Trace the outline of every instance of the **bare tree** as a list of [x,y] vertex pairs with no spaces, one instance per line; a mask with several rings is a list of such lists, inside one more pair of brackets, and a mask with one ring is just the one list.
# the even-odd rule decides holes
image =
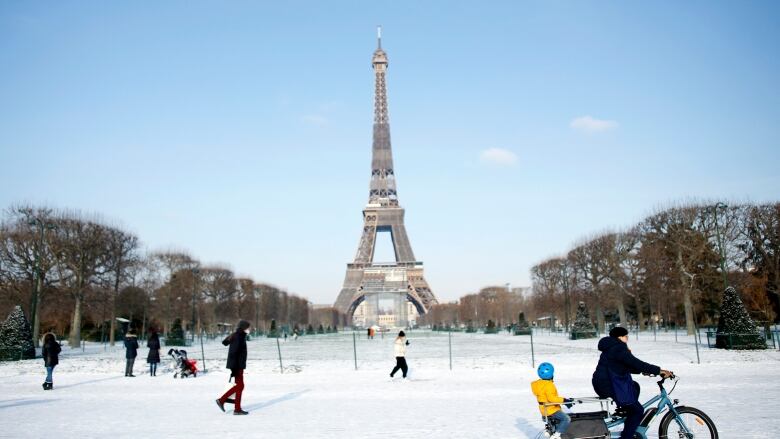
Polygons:
[[780,318],[780,203],[774,203],[749,207],[746,217],[744,232],[745,241],[741,247],[744,252],[743,260],[740,262],[742,267],[747,268],[755,277],[766,278],[765,289],[768,300],[772,305],[776,321]]
[[109,342],[112,347],[115,343],[115,335],[116,309],[115,302],[120,290],[120,285],[129,275],[131,268],[138,262],[139,258],[137,252],[139,245],[139,239],[134,235],[117,228],[110,228],[106,230],[108,242],[107,274],[111,282],[111,304],[110,327]]
[[0,273],[0,282],[18,288],[29,283],[30,301],[29,313],[32,326],[33,341],[37,348],[39,342],[41,310],[47,285],[51,285],[57,279],[52,279],[52,275],[57,273],[53,269],[57,263],[56,256],[51,249],[51,234],[56,232],[57,222],[52,209],[43,207],[35,208],[28,206],[16,206],[7,210],[9,221],[0,225],[0,263],[4,268]]
[[613,248],[613,238],[609,234],[598,236],[579,245],[569,252],[567,257],[572,263],[577,275],[577,279],[582,282],[581,286],[588,290],[594,301],[599,331],[603,330],[605,326],[603,287],[606,280],[608,280],[611,268],[609,264],[609,255]]
[[59,232],[54,247],[61,256],[62,265],[70,274],[70,284],[68,288],[74,300],[74,309],[70,331],[69,343],[72,348],[80,347],[81,341],[82,308],[85,296],[90,288],[98,283],[101,276],[105,274],[108,268],[109,253],[107,231],[107,227],[93,220],[87,220],[73,214],[61,218],[59,222]]

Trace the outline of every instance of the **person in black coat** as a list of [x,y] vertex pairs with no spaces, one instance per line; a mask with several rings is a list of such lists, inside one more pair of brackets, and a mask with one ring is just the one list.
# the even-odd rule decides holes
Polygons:
[[147,358],[147,362],[150,366],[150,376],[156,376],[157,367],[160,362],[160,342],[158,333],[154,330],[152,330],[148,340],[147,341],[147,347],[149,348],[149,352]]
[[601,339],[598,344],[598,348],[601,352],[598,364],[592,376],[592,386],[600,398],[612,398],[616,403],[620,411],[626,415],[623,432],[619,438],[624,439],[631,439],[640,423],[643,415],[644,409],[639,401],[640,385],[632,379],[631,374],[643,373],[653,375],[672,376],[672,372],[662,369],[658,366],[644,362],[633,356],[627,345],[628,341],[628,331],[622,327],[615,327],[610,331],[609,336]]
[[126,349],[126,364],[125,377],[135,377],[132,372],[135,359],[137,356],[137,351],[139,347],[136,334],[134,329],[131,329],[125,336],[124,345]]
[[43,340],[42,355],[47,373],[46,379],[43,385],[43,390],[53,390],[53,380],[52,375],[54,367],[58,364],[58,355],[61,351],[61,347],[53,333],[50,332],[45,334]]
[[244,388],[243,375],[244,369],[246,368],[247,352],[246,338],[249,331],[250,325],[249,321],[241,320],[236,331],[225,339],[222,344],[229,347],[226,368],[231,369],[231,378],[235,378],[235,384],[216,401],[219,408],[224,412],[224,403],[229,402],[228,398],[235,393],[234,402],[234,415],[245,415],[249,413],[241,409],[241,396]]

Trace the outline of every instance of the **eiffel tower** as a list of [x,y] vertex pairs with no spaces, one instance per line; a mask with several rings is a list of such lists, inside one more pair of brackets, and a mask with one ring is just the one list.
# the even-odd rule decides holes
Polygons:
[[[396,319],[396,326],[406,326],[406,301],[411,302],[419,315],[425,314],[431,306],[438,302],[424,277],[422,262],[415,259],[404,224],[404,209],[399,205],[392,157],[385,76],[389,60],[381,45],[381,28],[377,28],[377,48],[373,55],[372,63],[375,74],[375,94],[371,177],[368,203],[363,211],[364,225],[354,262],[347,264],[347,270],[343,286],[334,306],[351,317],[362,302],[375,303],[374,312],[380,298],[394,297],[396,313],[401,315],[401,325]],[[378,232],[390,232],[396,261],[388,263],[374,263],[376,238]],[[366,322],[367,326],[378,322]]]

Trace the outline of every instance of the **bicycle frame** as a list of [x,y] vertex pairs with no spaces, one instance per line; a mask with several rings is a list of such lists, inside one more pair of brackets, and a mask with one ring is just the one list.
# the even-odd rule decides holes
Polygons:
[[[676,422],[679,424],[687,435],[691,435],[691,432],[680,417],[675,407],[679,400],[671,400],[663,385],[666,377],[657,382],[660,389],[660,393],[649,400],[642,405],[644,409],[644,415],[639,427],[637,428],[636,433],[643,439],[647,439],[647,433],[653,420],[658,416],[664,414],[667,410],[674,414]],[[625,423],[625,418],[621,418],[613,421],[606,422],[607,426],[610,431],[614,428]],[[620,432],[611,432],[611,438],[620,438]]]

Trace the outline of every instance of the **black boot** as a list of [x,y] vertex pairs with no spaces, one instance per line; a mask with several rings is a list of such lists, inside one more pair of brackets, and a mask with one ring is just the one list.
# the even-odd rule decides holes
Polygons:
[[48,384],[49,383],[45,382],[42,384],[43,390],[48,390]]

